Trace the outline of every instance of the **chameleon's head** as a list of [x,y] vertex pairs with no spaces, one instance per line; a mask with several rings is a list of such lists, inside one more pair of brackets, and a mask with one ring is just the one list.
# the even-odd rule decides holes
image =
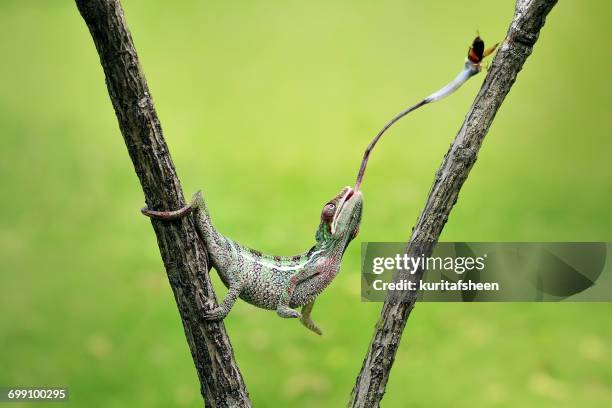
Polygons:
[[333,244],[339,244],[343,251],[350,241],[354,239],[358,234],[362,211],[363,201],[362,193],[359,191],[355,192],[351,187],[344,187],[340,193],[324,205],[321,214],[321,222],[316,234],[316,239],[318,243],[322,243],[327,242]]

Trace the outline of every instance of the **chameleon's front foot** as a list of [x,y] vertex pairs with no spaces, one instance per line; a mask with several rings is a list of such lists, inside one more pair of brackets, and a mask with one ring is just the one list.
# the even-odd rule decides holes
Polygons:
[[310,317],[311,316],[305,316],[303,315],[300,319],[300,321],[305,327],[319,335],[323,334],[321,329],[316,325]]
[[277,313],[280,317],[287,318],[301,318],[302,316],[299,312],[287,306],[281,305],[280,304],[277,308]]
[[300,321],[305,327],[319,335],[323,335],[321,329],[315,324],[311,318],[312,311],[314,303],[314,300],[302,307],[302,316],[300,319]]

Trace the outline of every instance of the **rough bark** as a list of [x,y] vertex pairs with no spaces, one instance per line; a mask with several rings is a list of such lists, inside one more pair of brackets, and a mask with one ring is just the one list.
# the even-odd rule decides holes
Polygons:
[[[458,133],[435,176],[434,182],[425,205],[413,230],[407,249],[408,256],[430,255],[457,200],[459,192],[477,158],[477,153],[500,106],[511,88],[537,40],[547,15],[554,6],[557,0],[517,0],[514,17],[508,30],[507,35],[494,60],[485,80]],[[350,407],[377,407],[382,399],[403,331],[417,298],[417,292],[392,292],[385,301],[363,364],[351,394]],[[397,275],[397,279],[409,279],[418,281],[424,272],[420,270],[411,276]]]
[[[76,4],[92,35],[106,78],[106,82],[112,103],[130,156],[143,189],[147,206],[152,209],[159,210],[177,209],[185,204],[181,185],[167,147],[153,103],[119,0],[76,0]],[[191,216],[182,220],[171,222],[152,221],[161,254],[180,314],[187,339],[201,385],[201,392],[207,407],[250,407],[249,397],[223,324],[206,322],[200,317],[204,299],[216,299],[208,275],[207,256],[205,248],[197,237]]]

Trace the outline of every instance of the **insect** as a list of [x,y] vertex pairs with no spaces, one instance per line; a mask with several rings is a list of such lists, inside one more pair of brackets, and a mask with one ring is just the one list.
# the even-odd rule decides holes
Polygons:
[[[207,320],[220,320],[225,318],[238,298],[260,308],[275,310],[279,316],[286,318],[298,318],[303,325],[317,334],[323,333],[313,321],[311,315],[316,297],[330,284],[339,271],[343,255],[350,242],[358,235],[362,215],[363,197],[360,188],[369,156],[373,148],[384,132],[400,118],[419,107],[449,95],[470,77],[480,71],[480,61],[494,49],[484,50],[484,44],[479,37],[474,40],[464,69],[455,80],[434,94],[396,116],[378,133],[365,152],[354,188],[345,187],[323,206],[318,227],[315,234],[315,243],[308,251],[292,256],[276,256],[264,254],[241,244],[223,235],[214,227],[201,192],[196,193],[189,205],[174,211],[155,211],[143,207],[142,213],[151,218],[169,221],[176,220],[194,212],[197,232],[205,244],[211,265],[216,269],[223,283],[229,290],[227,295],[219,305],[203,312]],[[297,309],[301,306],[301,314]]]

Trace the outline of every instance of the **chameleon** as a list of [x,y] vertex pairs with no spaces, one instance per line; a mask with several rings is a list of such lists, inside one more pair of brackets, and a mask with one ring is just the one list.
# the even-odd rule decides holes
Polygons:
[[[478,36],[470,48],[464,69],[451,83],[395,117],[385,125],[368,146],[364,154],[354,187],[346,186],[335,196],[324,204],[320,216],[320,222],[315,234],[315,243],[308,251],[292,256],[273,256],[245,246],[221,234],[214,226],[201,191],[193,196],[191,203],[180,209],[172,211],[154,211],[146,207],[141,210],[143,214],[154,219],[173,221],[194,213],[197,233],[206,246],[211,266],[216,269],[223,283],[228,289],[228,293],[219,305],[203,312],[204,319],[212,321],[222,320],[228,315],[238,298],[260,308],[276,311],[279,316],[285,318],[297,318],[308,329],[320,335],[322,331],[312,320],[312,310],[317,296],[333,281],[340,269],[342,258],[349,244],[358,235],[363,209],[363,195],[360,189],[370,153],[384,132],[402,117],[421,106],[448,96],[472,76],[480,71],[480,60],[494,50],[496,46],[484,51],[484,44]],[[299,313],[295,308],[302,308]]]
[[[355,191],[350,187],[344,187],[338,194],[324,205],[320,217],[320,223],[315,235],[315,244],[307,251],[294,256],[271,256],[242,245],[218,232],[213,225],[201,191],[197,192],[189,205],[176,211],[154,211],[143,208],[142,213],[155,219],[172,220],[180,218],[196,210],[196,230],[206,246],[210,262],[217,271],[223,283],[230,290],[220,305],[204,313],[205,320],[221,320],[228,314],[238,297],[257,307],[276,311],[279,316],[286,318],[298,318],[305,327],[320,335],[322,331],[310,318],[315,299],[331,282],[338,273],[343,255],[349,243],[357,236],[362,215],[363,197],[361,191]],[[301,313],[295,310],[296,307],[301,307]]]

